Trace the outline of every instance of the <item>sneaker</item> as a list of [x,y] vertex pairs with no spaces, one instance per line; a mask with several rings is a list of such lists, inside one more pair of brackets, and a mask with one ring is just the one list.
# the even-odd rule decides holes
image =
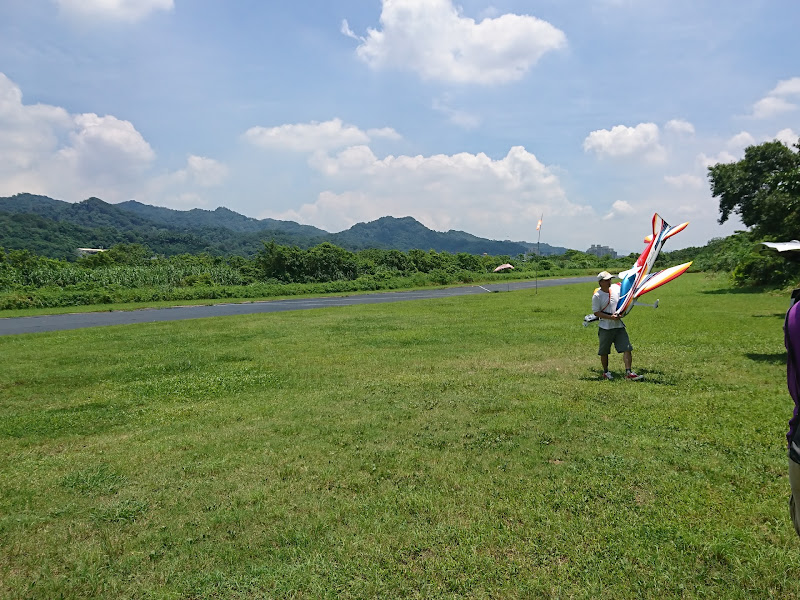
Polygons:
[[644,376],[642,375],[638,375],[634,372],[630,371],[625,374],[625,379],[629,381],[638,381],[643,380]]
[[602,378],[605,380],[613,380],[613,376],[612,376],[611,372],[607,371],[603,373]]

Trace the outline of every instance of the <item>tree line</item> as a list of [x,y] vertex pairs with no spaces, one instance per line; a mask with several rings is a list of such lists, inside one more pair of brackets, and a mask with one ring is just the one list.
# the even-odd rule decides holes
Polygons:
[[[170,256],[156,255],[145,245],[133,243],[116,244],[107,250],[84,256],[74,261],[39,256],[27,250],[6,250],[0,247],[0,292],[20,286],[30,287],[67,286],[89,281],[96,281],[112,284],[133,281],[138,285],[165,284],[182,287],[194,285],[201,281],[215,285],[244,285],[260,282],[291,284],[321,283],[366,278],[404,277],[417,274],[488,275],[500,264],[508,263],[514,266],[517,274],[566,269],[611,268],[616,264],[627,269],[635,255],[613,260],[607,257],[601,258],[575,250],[569,250],[563,255],[543,257],[532,255],[475,255],[463,252],[454,254],[444,251],[366,249],[352,252],[325,241],[306,250],[296,246],[282,245],[272,240],[262,243],[262,248],[251,258],[235,255],[224,256],[205,253]],[[113,280],[110,275],[125,272],[142,274],[137,278]]]
[[[557,256],[539,257],[534,255],[498,256],[413,249],[409,251],[370,249],[352,252],[326,241],[308,249],[280,244],[273,240],[263,243],[254,257],[212,255],[207,253],[160,256],[142,244],[119,243],[108,250],[70,261],[39,256],[26,250],[0,250],[0,309],[28,307],[219,298],[247,298],[314,293],[378,290],[499,280],[532,278],[538,275],[587,273],[600,269],[627,269],[636,258],[635,254],[615,259],[600,257],[573,250]],[[515,270],[503,273],[494,273],[494,268],[505,263],[513,264]],[[679,251],[684,257],[699,249]],[[676,260],[682,257],[667,255],[666,260]]]

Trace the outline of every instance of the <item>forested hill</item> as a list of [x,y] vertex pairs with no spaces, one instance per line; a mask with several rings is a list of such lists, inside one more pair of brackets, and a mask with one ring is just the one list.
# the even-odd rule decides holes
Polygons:
[[[524,242],[497,241],[484,239],[461,231],[451,230],[445,233],[437,232],[429,229],[411,217],[398,218],[390,217],[384,217],[368,223],[359,223],[345,231],[330,235],[329,241],[340,247],[356,250],[374,247],[395,249],[406,251],[416,248],[421,249],[433,249],[452,253],[465,252],[471,254],[508,255],[514,256],[529,252],[532,245]],[[567,248],[555,248],[542,243],[542,254],[563,254]]]
[[195,208],[187,211],[181,211],[144,204],[131,200],[114,205],[123,210],[128,211],[165,226],[172,226],[186,229],[211,228],[225,228],[238,232],[244,233],[268,230],[278,230],[310,238],[330,235],[326,231],[312,226],[299,224],[295,222],[270,219],[264,219],[260,220],[242,215],[224,207],[219,207],[212,211]]
[[[146,246],[156,253],[168,256],[185,253],[199,254],[252,256],[263,247],[262,242],[272,240],[280,244],[309,248],[326,241],[349,250],[369,248],[397,249],[403,251],[414,249],[515,256],[529,251],[533,245],[525,242],[498,241],[483,239],[461,231],[435,232],[410,217],[399,218],[385,217],[369,223],[360,223],[345,231],[333,234],[311,226],[271,219],[253,219],[222,207],[212,211],[199,209],[181,211],[147,205],[133,200],[113,205],[95,197],[76,204],[30,194],[19,194],[12,197],[0,197],[0,246],[9,249],[26,249],[38,255],[56,258],[74,258],[78,247],[110,247],[119,243],[138,243]],[[541,244],[541,254],[561,254],[567,249]]]

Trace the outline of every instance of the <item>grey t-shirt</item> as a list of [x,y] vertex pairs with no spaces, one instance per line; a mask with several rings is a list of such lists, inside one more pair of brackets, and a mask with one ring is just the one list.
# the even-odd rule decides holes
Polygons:
[[[607,314],[613,314],[619,299],[620,291],[620,284],[611,284],[608,294],[598,288],[593,295],[592,300],[592,314],[600,311]],[[599,319],[598,326],[604,329],[622,328],[625,324],[620,320]]]

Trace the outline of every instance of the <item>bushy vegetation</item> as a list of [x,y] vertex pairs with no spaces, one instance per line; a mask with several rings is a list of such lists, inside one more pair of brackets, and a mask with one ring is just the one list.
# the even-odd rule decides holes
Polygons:
[[779,255],[763,246],[762,241],[787,241],[800,238],[800,142],[791,148],[777,140],[746,148],[743,160],[732,163],[720,163],[709,168],[709,178],[713,196],[719,199],[720,223],[725,223],[733,213],[751,230],[739,233],[724,239],[712,240],[698,258],[698,267],[703,270],[726,271],[731,273],[733,283],[739,286],[768,286],[779,287],[797,283],[800,278],[800,260],[791,252]]
[[796,285],[800,280],[800,256],[793,252],[779,253],[763,245],[756,234],[749,232],[737,232],[736,234],[723,238],[713,239],[699,251],[693,265],[694,269],[698,271],[724,273],[730,273],[731,283],[739,287],[756,286],[764,286],[774,288],[780,288],[791,285]]
[[[25,250],[0,251],[0,309],[40,308],[100,304],[224,298],[259,298],[302,294],[339,293],[466,283],[582,273],[601,269],[622,270],[629,268],[637,255],[614,259],[597,257],[573,249],[560,256],[538,257],[534,255],[496,256],[414,250],[407,251],[372,249],[352,252],[326,242],[305,250],[295,246],[286,246],[270,241],[253,258],[184,254],[170,257],[154,256],[150,249],[140,244],[119,244],[106,251],[71,261],[42,257]],[[504,263],[512,264],[516,269],[503,273],[493,273],[494,268]],[[661,260],[674,260],[670,255]]]

